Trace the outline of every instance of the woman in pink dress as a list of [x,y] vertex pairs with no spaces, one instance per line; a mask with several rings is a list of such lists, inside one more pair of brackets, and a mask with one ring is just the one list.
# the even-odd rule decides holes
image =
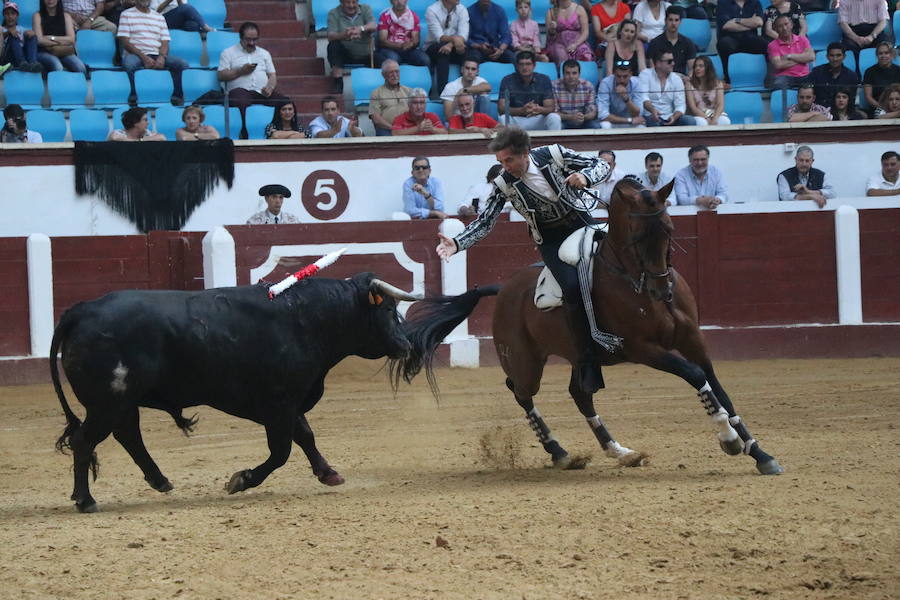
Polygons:
[[594,55],[586,41],[589,35],[587,12],[579,5],[575,4],[570,0],[557,0],[556,6],[549,10],[546,17],[547,33],[547,54],[553,62],[559,64],[569,59],[581,61],[594,61]]

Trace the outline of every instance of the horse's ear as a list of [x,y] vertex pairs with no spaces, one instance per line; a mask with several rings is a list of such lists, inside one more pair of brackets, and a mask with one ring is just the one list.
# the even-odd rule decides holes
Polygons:
[[672,192],[675,184],[675,179],[673,178],[670,182],[661,188],[657,193],[658,198],[661,202],[665,202],[668,198]]

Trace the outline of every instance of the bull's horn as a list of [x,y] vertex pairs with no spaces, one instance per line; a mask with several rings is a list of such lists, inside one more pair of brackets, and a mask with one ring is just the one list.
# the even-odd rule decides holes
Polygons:
[[411,294],[400,289],[377,278],[373,278],[371,281],[371,285],[378,289],[382,293],[393,297],[398,300],[413,301],[422,300],[424,296],[423,294]]

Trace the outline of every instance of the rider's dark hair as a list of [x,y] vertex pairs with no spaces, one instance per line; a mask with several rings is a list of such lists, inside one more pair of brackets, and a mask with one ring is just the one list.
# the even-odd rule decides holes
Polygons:
[[502,150],[509,150],[514,154],[524,154],[530,150],[530,137],[526,131],[518,127],[508,127],[501,130],[488,145],[489,151],[496,153]]

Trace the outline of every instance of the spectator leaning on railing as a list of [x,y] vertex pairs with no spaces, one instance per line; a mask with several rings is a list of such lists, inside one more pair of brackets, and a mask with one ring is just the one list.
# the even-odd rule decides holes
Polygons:
[[815,103],[815,98],[814,85],[807,83],[800,85],[797,94],[797,103],[788,107],[786,115],[786,120],[793,123],[798,122],[811,122],[832,120],[831,112],[825,107]]
[[340,114],[337,98],[329,96],[321,100],[321,114],[312,120],[309,125],[309,136],[313,138],[339,138],[364,136],[355,117],[351,120]]
[[870,177],[867,182],[866,187],[866,196],[895,196],[900,195],[900,155],[895,151],[887,151],[881,157],[881,171],[877,174]]
[[447,133],[437,114],[426,112],[427,92],[421,88],[414,88],[410,92],[407,112],[402,113],[395,118],[392,124],[392,135],[430,135],[438,133]]
[[204,124],[205,114],[201,106],[192,105],[185,108],[182,115],[184,126],[176,130],[176,139],[179,141],[188,141],[209,140],[220,139],[220,134],[216,129],[210,125]]
[[795,166],[780,172],[776,179],[780,201],[804,200],[813,200],[819,208],[823,208],[828,200],[834,198],[836,194],[824,171],[813,168],[814,158],[813,150],[808,146],[804,145],[797,148],[795,156]]

